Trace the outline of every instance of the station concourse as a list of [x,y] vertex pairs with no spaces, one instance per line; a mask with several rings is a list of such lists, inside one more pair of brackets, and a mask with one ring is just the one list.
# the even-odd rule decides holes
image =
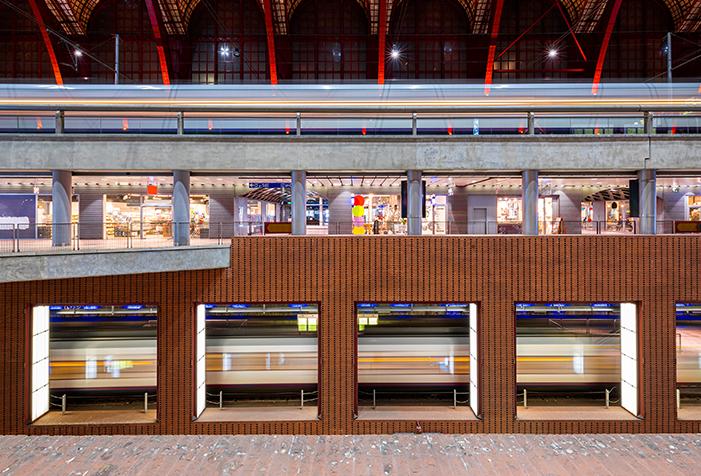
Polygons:
[[701,413],[701,1],[683,0],[0,0],[0,474],[260,473],[265,474],[573,474],[693,474],[698,466]]

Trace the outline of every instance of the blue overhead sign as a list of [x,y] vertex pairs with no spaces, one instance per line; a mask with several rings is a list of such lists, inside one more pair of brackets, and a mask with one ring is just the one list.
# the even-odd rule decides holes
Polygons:
[[251,189],[274,189],[289,188],[291,187],[290,183],[265,182],[249,182],[248,186],[250,190]]

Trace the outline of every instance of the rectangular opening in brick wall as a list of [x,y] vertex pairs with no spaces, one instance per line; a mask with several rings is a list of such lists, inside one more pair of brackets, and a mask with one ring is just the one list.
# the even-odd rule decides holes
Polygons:
[[637,305],[629,303],[518,303],[516,307],[517,397],[517,415],[519,419],[536,420],[620,420],[635,419],[638,412],[637,337]]
[[34,425],[67,425],[117,423],[122,424],[156,422],[157,391],[157,308],[138,304],[116,305],[92,305],[76,306],[55,305],[36,306],[32,309],[31,376],[31,420]]
[[318,346],[319,305],[306,303],[271,303],[263,304],[234,303],[230,304],[201,304],[197,306],[196,371],[196,405],[195,414],[200,422],[233,421],[282,421],[313,420],[318,417],[318,385],[319,381]]
[[416,303],[358,303],[356,309],[358,339],[357,382],[358,420],[474,420],[479,412],[479,396],[477,354],[477,304],[446,303],[440,304]]
[[676,346],[676,363],[677,411],[679,419],[690,420],[701,420],[701,303],[676,303],[676,332],[675,336]]

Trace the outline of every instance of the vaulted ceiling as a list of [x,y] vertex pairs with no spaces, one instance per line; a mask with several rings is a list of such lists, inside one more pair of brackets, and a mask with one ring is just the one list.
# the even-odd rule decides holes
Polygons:
[[[73,35],[85,35],[90,16],[100,0],[44,0],[66,34]],[[570,19],[574,30],[583,33],[594,31],[605,13],[608,4],[615,0],[560,0]],[[186,33],[188,25],[194,10],[203,0],[151,0],[159,6],[167,33],[171,35],[181,35]],[[701,29],[701,0],[664,0],[671,12],[677,31],[697,31]],[[491,14],[495,0],[457,0],[465,10],[472,25],[472,32],[476,34],[485,34],[489,32]],[[295,10],[303,0],[269,0],[272,8],[274,26],[276,33],[282,35],[287,34],[290,19]],[[356,0],[366,13],[369,20],[372,34],[376,34],[378,30],[380,0]],[[388,24],[393,9],[406,0],[384,0],[386,4]],[[257,0],[264,9],[265,0]]]

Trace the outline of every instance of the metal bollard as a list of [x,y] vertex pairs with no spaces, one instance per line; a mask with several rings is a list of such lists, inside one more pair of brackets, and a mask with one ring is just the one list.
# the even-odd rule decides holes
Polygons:
[[220,390],[219,395],[219,408],[220,410],[223,409],[223,391]]
[[148,411],[148,392],[144,393],[144,413],[147,413]]
[[457,393],[456,389],[453,389],[453,408],[456,409],[457,407]]
[[65,394],[63,394],[61,398],[61,410],[63,416],[66,412],[67,402],[67,395]]
[[413,112],[415,113],[412,113],[412,135],[415,136],[418,134],[417,117],[417,113]]
[[375,409],[376,407],[376,391],[377,390],[373,389],[373,403],[372,408]]
[[302,388],[300,395],[300,409],[303,409],[304,405],[304,391]]
[[680,410],[681,408],[681,400],[680,389],[676,389],[676,402],[677,410]]
[[610,391],[609,389],[605,389],[605,405],[607,409],[610,408]]
[[527,391],[524,387],[524,392],[523,390],[524,396],[524,409],[526,409],[528,408],[527,395]]

